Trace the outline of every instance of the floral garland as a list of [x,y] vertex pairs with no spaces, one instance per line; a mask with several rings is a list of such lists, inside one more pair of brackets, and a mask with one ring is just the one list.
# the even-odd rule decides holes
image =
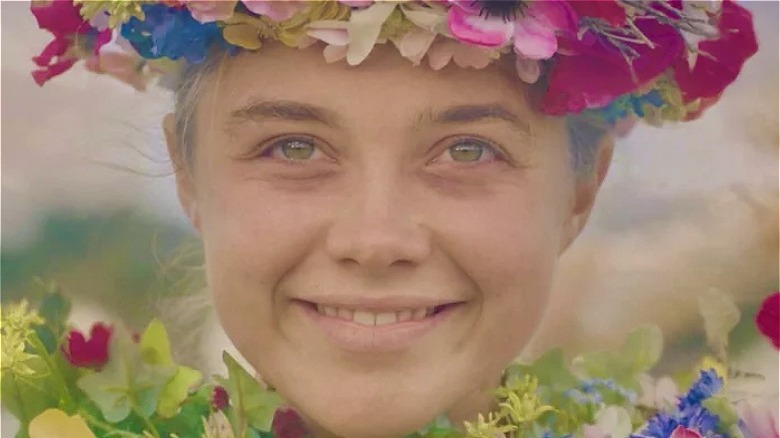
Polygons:
[[718,100],[724,89],[736,79],[743,65],[758,49],[751,14],[732,0],[698,2],[675,0],[398,0],[281,0],[134,0],[57,0],[33,3],[32,9],[40,27],[53,33],[55,39],[33,60],[38,67],[32,75],[40,85],[71,68],[78,60],[85,59],[88,70],[115,76],[141,90],[145,88],[150,79],[175,70],[177,65],[202,63],[212,48],[221,47],[230,53],[260,49],[266,41],[275,40],[293,48],[305,48],[317,42],[325,43],[324,56],[329,63],[343,59],[354,66],[366,59],[376,44],[393,43],[401,55],[417,65],[427,58],[428,64],[437,71],[452,62],[463,68],[483,68],[506,54],[514,54],[517,73],[524,82],[537,85],[539,110],[549,115],[566,115],[587,111],[613,124],[622,119],[638,117],[654,124],[694,119]]
[[[256,380],[227,353],[223,354],[228,376],[217,376],[205,383],[200,371],[176,363],[171,355],[169,338],[161,322],[153,320],[139,336],[100,321],[93,325],[88,336],[67,326],[70,303],[57,291],[46,295],[35,310],[25,301],[5,307],[2,313],[2,405],[22,421],[17,437],[42,438],[96,438],[111,437],[162,438],[301,438],[309,436],[297,412],[285,406],[279,395]],[[727,391],[727,381],[739,374],[729,369],[726,348],[728,333],[739,321],[739,311],[727,295],[712,291],[700,302],[708,339],[716,355],[704,357],[690,372],[679,374],[676,381],[668,377],[653,379],[647,373],[661,355],[662,341],[659,329],[645,326],[631,333],[620,350],[587,353],[567,365],[560,350],[550,351],[531,364],[514,363],[506,370],[504,382],[495,392],[499,410],[465,423],[465,434],[442,417],[407,438],[531,438],[577,437],[592,438],[778,438],[778,426],[770,411],[744,401],[733,403]],[[780,292],[767,297],[756,317],[757,327],[780,349]],[[687,387],[683,393],[676,388]]]

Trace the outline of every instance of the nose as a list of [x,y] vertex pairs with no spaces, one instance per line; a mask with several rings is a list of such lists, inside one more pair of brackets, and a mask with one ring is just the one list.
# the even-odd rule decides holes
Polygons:
[[431,236],[419,218],[415,218],[412,196],[401,189],[402,184],[395,183],[391,177],[386,177],[365,178],[346,194],[345,203],[341,211],[336,212],[336,218],[328,232],[326,244],[329,255],[341,265],[351,265],[372,276],[386,274],[392,267],[415,266],[423,262],[431,253]]

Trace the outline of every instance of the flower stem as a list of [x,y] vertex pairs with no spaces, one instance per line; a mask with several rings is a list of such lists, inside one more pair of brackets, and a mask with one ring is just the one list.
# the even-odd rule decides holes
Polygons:
[[133,410],[138,417],[142,420],[146,429],[156,438],[161,438],[159,432],[152,422],[144,415],[134,406]]
[[65,406],[64,407],[66,411],[70,411],[73,407],[74,403],[70,393],[71,392],[65,379],[59,369],[53,361],[51,356],[48,352],[37,335],[32,337],[29,341],[31,345],[43,359],[49,369],[51,374],[54,378],[60,388],[61,397]]

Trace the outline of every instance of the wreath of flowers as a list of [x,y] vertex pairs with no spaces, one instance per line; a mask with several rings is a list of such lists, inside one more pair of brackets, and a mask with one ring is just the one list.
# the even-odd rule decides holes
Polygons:
[[[68,325],[70,303],[60,292],[52,291],[33,309],[26,300],[3,308],[0,329],[2,336],[2,405],[19,419],[21,424],[17,437],[42,438],[303,438],[309,436],[301,417],[272,389],[265,386],[228,354],[222,353],[227,374],[206,380],[200,371],[175,363],[166,329],[158,320],[152,320],[140,335],[114,324],[94,323],[88,336]],[[464,424],[463,433],[443,416],[406,438],[550,438],[565,437],[604,438],[778,438],[777,417],[744,395],[728,391],[728,382],[749,374],[731,369],[726,351],[728,335],[740,318],[738,309],[727,295],[712,290],[699,301],[709,344],[715,353],[671,377],[651,378],[648,372],[661,356],[663,342],[658,327],[642,327],[630,334],[619,350],[586,353],[567,364],[560,349],[551,350],[532,363],[513,363],[508,367],[502,384],[495,392],[497,410]],[[755,319],[758,328],[780,349],[780,292],[767,297]]]
[[324,57],[329,63],[344,59],[352,66],[363,62],[376,44],[393,43],[401,55],[416,65],[425,61],[437,71],[452,62],[463,68],[483,68],[505,55],[513,55],[518,76],[539,91],[535,103],[544,114],[565,115],[588,111],[613,124],[624,118],[640,118],[654,124],[693,119],[718,100],[725,88],[735,80],[744,64],[758,49],[751,13],[732,0],[701,2],[674,0],[328,0],[159,0],[55,0],[33,2],[32,9],[40,27],[51,32],[55,37],[34,60],[38,68],[32,74],[39,85],[64,72],[83,58],[89,70],[118,77],[141,91],[152,78],[172,72],[183,63],[196,64],[204,61],[215,46],[234,54],[242,50],[261,50],[266,41],[276,41],[293,48],[304,48],[319,42],[324,43]]

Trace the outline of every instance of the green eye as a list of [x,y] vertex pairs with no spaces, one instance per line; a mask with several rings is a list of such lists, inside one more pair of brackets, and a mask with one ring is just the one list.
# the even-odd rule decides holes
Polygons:
[[474,162],[479,160],[484,153],[485,147],[477,142],[470,141],[468,142],[462,142],[452,146],[449,149],[449,154],[453,161],[460,162]]
[[312,143],[304,140],[295,139],[293,140],[286,140],[282,142],[277,146],[282,156],[287,159],[293,161],[306,160],[312,157],[316,149]]

